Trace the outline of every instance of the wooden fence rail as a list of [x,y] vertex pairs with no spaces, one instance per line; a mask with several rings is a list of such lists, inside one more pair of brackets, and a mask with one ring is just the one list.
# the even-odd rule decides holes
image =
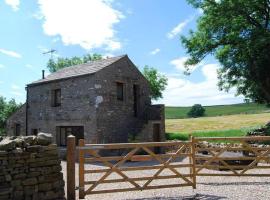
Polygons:
[[[207,138],[197,138],[191,137],[189,141],[185,142],[178,141],[166,142],[130,143],[106,144],[85,144],[85,140],[80,140],[77,148],[79,156],[79,198],[82,199],[85,195],[118,192],[145,190],[154,189],[189,186],[196,189],[196,176],[247,176],[270,177],[270,173],[247,173],[255,169],[270,169],[269,163],[270,161],[270,149],[268,145],[252,145],[255,143],[270,142],[270,136],[264,136],[262,137],[229,137]],[[75,137],[68,137],[67,158],[67,196],[68,200],[75,200]],[[222,145],[209,145],[206,142],[222,143]],[[169,179],[169,181],[161,182],[159,181]],[[124,187],[118,185],[124,183]]]
[[[270,136],[264,136],[260,137],[258,136],[256,137],[226,137],[204,138],[194,138],[195,145],[194,150],[196,152],[195,157],[195,162],[196,176],[259,176],[270,177],[270,173],[259,174],[257,173],[247,173],[254,169],[270,169],[270,165],[264,165],[270,161],[270,149],[268,145],[263,145],[263,144],[254,146],[253,143],[270,142]],[[213,147],[209,147],[204,143],[209,141],[213,142],[222,142],[222,145],[217,145]],[[224,173],[216,173],[212,169],[224,171]]]

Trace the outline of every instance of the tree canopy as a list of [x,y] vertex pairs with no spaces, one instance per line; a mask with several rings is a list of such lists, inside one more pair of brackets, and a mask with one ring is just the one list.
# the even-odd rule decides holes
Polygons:
[[167,85],[167,78],[163,75],[159,73],[158,72],[155,68],[151,67],[150,67],[146,65],[143,70],[143,74],[148,81],[150,85],[151,93],[151,99],[156,100],[157,100],[160,98],[162,98],[162,93],[165,89]]
[[259,103],[265,103],[270,104],[270,26],[269,22],[270,18],[270,0],[254,0],[250,1],[246,0],[187,0],[192,6],[203,11],[197,22],[197,31],[191,31],[187,37],[182,36],[181,41],[190,56],[186,63],[187,68],[192,65],[198,64],[202,60],[208,55],[214,55],[222,65],[218,72],[219,84],[220,89],[228,91],[231,88],[236,87],[238,95],[242,94],[247,98]]
[[21,105],[22,104],[17,104],[15,100],[13,99],[12,99],[9,101],[7,101],[4,97],[0,96],[0,135],[4,133],[5,131],[6,120],[7,120],[9,116],[17,110]]
[[102,55],[98,54],[88,54],[82,57],[77,57],[77,56],[69,58],[64,58],[58,57],[56,61],[53,59],[49,59],[48,63],[47,64],[47,68],[48,68],[50,72],[55,72],[63,68],[75,65],[86,63],[90,61],[93,61],[102,59]]
[[197,117],[201,117],[205,115],[205,111],[204,107],[200,104],[194,104],[188,112],[187,115],[189,117],[195,118]]

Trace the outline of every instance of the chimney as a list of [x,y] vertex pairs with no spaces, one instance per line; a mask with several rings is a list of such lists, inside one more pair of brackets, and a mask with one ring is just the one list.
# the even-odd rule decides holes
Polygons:
[[42,70],[42,79],[46,78],[45,77],[45,70]]

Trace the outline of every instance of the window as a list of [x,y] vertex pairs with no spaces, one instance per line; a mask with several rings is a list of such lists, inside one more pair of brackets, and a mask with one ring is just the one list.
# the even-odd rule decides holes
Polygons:
[[16,123],[15,125],[15,129],[14,134],[16,136],[20,136],[20,131],[21,127],[20,124]]
[[55,107],[61,106],[61,89],[55,89],[57,90],[52,90],[52,100],[51,98],[52,102],[52,106]]
[[32,129],[31,131],[31,135],[33,135],[37,136],[38,132],[38,129]]
[[123,101],[124,99],[124,84],[119,82],[116,83],[117,87],[117,100]]

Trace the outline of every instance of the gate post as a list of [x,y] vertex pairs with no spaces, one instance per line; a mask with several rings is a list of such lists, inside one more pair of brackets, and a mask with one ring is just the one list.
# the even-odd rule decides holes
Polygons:
[[70,134],[67,138],[67,150],[66,154],[67,162],[67,184],[67,200],[74,200],[76,199],[75,188],[75,155],[76,147],[75,140],[75,136],[71,135]]
[[193,136],[191,136],[191,149],[192,165],[192,175],[193,185],[193,189],[196,189],[196,165],[195,150],[195,144],[196,142]]
[[[85,154],[84,156],[84,151],[83,149],[79,149],[79,199],[84,199],[85,195],[84,180],[84,164],[85,158],[84,160]],[[79,142],[79,146],[80,148],[85,146],[85,142],[84,139],[80,139]]]

